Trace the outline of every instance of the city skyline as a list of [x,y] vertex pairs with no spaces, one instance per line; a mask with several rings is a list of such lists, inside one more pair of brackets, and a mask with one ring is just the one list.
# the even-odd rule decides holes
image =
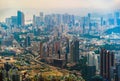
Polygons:
[[35,14],[42,11],[42,12],[51,13],[49,12],[65,13],[80,14],[84,15],[86,13],[92,11],[90,12],[94,11],[105,10],[107,13],[106,9],[107,10],[119,9],[119,5],[120,1],[118,0],[97,0],[93,1],[89,0],[58,0],[60,1],[56,0],[50,0],[52,1],[43,0],[24,0],[26,1],[22,0],[11,0],[9,1],[5,0],[1,0],[0,3],[0,13],[1,11],[0,16],[1,14],[0,19],[0,21],[4,21],[4,18],[9,17],[11,15],[15,15],[15,13],[17,10],[21,10],[26,13],[24,14],[30,15],[30,16],[26,18],[30,19],[28,18],[32,16],[31,15]]
[[[48,0],[43,1],[39,1],[35,0],[35,1],[30,0],[28,5],[28,0],[22,1],[24,0],[15,1],[17,0],[11,0],[10,2],[5,0],[6,1],[1,1],[5,4],[0,6],[0,13],[0,68],[0,81],[58,81],[99,81],[120,81],[120,23],[120,9],[117,5],[119,1],[117,0],[94,0],[96,1],[88,0],[73,0],[75,1],[69,0],[64,0],[59,1],[55,0],[51,0],[50,2],[44,3]],[[80,1],[82,5],[79,5]]]

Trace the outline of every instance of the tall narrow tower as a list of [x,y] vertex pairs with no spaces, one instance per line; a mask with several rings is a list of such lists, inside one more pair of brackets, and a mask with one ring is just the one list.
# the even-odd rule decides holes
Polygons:
[[113,68],[114,64],[114,53],[104,49],[101,49],[100,58],[100,72],[101,76],[102,76],[109,81],[110,81],[110,70],[112,66]]
[[24,13],[20,11],[17,11],[17,25],[20,26],[24,26],[25,22]]
[[77,63],[79,60],[79,40],[76,39],[72,41],[71,44],[71,53],[70,51],[71,55],[71,61]]

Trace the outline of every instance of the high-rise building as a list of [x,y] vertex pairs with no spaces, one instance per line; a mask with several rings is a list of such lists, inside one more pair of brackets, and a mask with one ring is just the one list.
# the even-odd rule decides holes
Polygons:
[[117,63],[116,68],[116,80],[114,81],[120,81],[120,63]]
[[119,25],[120,27],[120,18],[118,18],[117,21],[117,25]]
[[49,56],[52,56],[53,52],[53,47],[54,46],[50,45],[49,45],[48,49],[49,47],[48,52]]
[[40,25],[43,25],[44,23],[44,13],[42,12],[40,12]]
[[120,19],[120,12],[116,11],[114,14],[115,25],[119,25],[120,21],[119,17]]
[[2,49],[1,46],[1,40],[0,42],[0,53]]
[[63,24],[68,24],[69,22],[69,15],[67,14],[63,14],[62,16],[62,20]]
[[5,21],[8,26],[11,25],[11,18],[6,18]]
[[97,56],[94,52],[90,51],[88,54],[87,58],[88,64],[88,66],[95,66],[97,70],[98,66],[98,60]]
[[20,11],[17,11],[17,25],[20,26],[24,26],[25,22],[24,13]]
[[97,56],[94,52],[90,51],[87,56],[87,71],[88,79],[89,79],[94,76],[95,76],[96,73],[98,69],[98,60]]
[[109,20],[108,18],[109,25],[114,25],[114,18],[110,18]]
[[74,26],[75,24],[75,17],[76,16],[72,15],[71,14],[70,19],[71,26]]
[[89,31],[89,34],[92,29],[91,19],[91,15],[92,14],[88,13],[88,24],[89,28],[88,33]]
[[[60,60],[61,55],[60,50],[61,52],[60,47],[60,41],[55,41],[54,46],[54,52],[58,57]],[[57,55],[57,54],[58,54],[59,55]]]
[[33,15],[33,25],[38,27],[41,26],[41,21],[40,16],[37,16]]
[[75,41],[74,39],[71,43],[71,50],[70,55],[71,53],[71,61],[77,63],[79,60],[79,41],[75,39]]
[[100,21],[101,21],[100,25],[103,26],[103,17],[101,17]]
[[81,19],[81,23],[80,21],[82,28],[82,33],[85,34],[85,29],[86,31],[85,26],[86,24],[85,23],[86,19],[85,21],[85,17],[82,17]]
[[11,16],[11,25],[12,25],[16,26],[18,21],[17,18],[17,16]]
[[31,44],[30,36],[27,36],[25,40],[25,47],[29,47]]
[[101,49],[100,58],[100,73],[102,77],[109,81],[110,81],[110,77],[111,79],[110,75],[110,71],[111,69],[114,65],[114,53],[104,49]]
[[36,17],[37,16],[33,15],[33,26],[36,26],[36,22],[34,21],[36,21]]
[[66,38],[66,51],[65,58],[66,62],[68,62],[68,58],[69,50],[69,40],[70,39]]
[[114,15],[116,19],[120,17],[120,11],[119,13],[118,11],[114,13]]
[[56,24],[59,25],[61,24],[62,20],[62,16],[60,14],[56,14]]
[[40,42],[40,56],[42,59],[43,55],[42,56],[43,53],[43,44],[44,43]]

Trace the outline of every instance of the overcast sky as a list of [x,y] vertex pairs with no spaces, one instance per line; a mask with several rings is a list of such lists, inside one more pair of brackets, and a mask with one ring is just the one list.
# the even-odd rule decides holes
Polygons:
[[[120,0],[0,0],[0,20],[4,17],[2,16],[7,16],[9,14],[13,13],[12,10],[14,9],[18,10],[25,9],[39,9],[44,10],[59,9],[67,9],[82,8],[87,8],[94,9],[92,8],[99,9],[106,9],[119,8],[120,6],[119,7],[120,3]],[[7,10],[8,9],[10,10]]]
[[59,8],[74,8],[83,7],[87,7],[96,8],[94,7],[99,8],[109,8],[115,6],[119,3],[120,3],[120,0],[0,0],[0,6],[1,10],[3,8],[37,8],[44,9]]

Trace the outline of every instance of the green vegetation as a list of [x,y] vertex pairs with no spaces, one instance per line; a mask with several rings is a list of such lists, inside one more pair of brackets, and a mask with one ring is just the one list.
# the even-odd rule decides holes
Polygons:
[[86,34],[82,35],[81,37],[89,38],[92,39],[92,38],[96,38],[100,39],[100,36],[97,36]]
[[105,81],[102,77],[97,75],[98,76],[93,76],[91,79],[91,81]]
[[74,70],[79,71],[82,75],[82,76],[86,81],[90,81],[91,75],[90,77],[89,70],[89,69],[86,63],[87,61],[87,57],[82,57],[76,65],[68,68],[69,70],[73,71]]
[[15,52],[5,51],[3,53],[2,51],[0,55],[3,56],[15,56],[17,54]]
[[120,50],[120,44],[106,44],[100,47],[107,49],[108,50]]
[[86,81],[80,77],[79,78],[72,74],[71,74],[68,76],[49,76],[45,77],[40,74],[41,75],[36,75],[32,78],[28,78],[32,81]]

